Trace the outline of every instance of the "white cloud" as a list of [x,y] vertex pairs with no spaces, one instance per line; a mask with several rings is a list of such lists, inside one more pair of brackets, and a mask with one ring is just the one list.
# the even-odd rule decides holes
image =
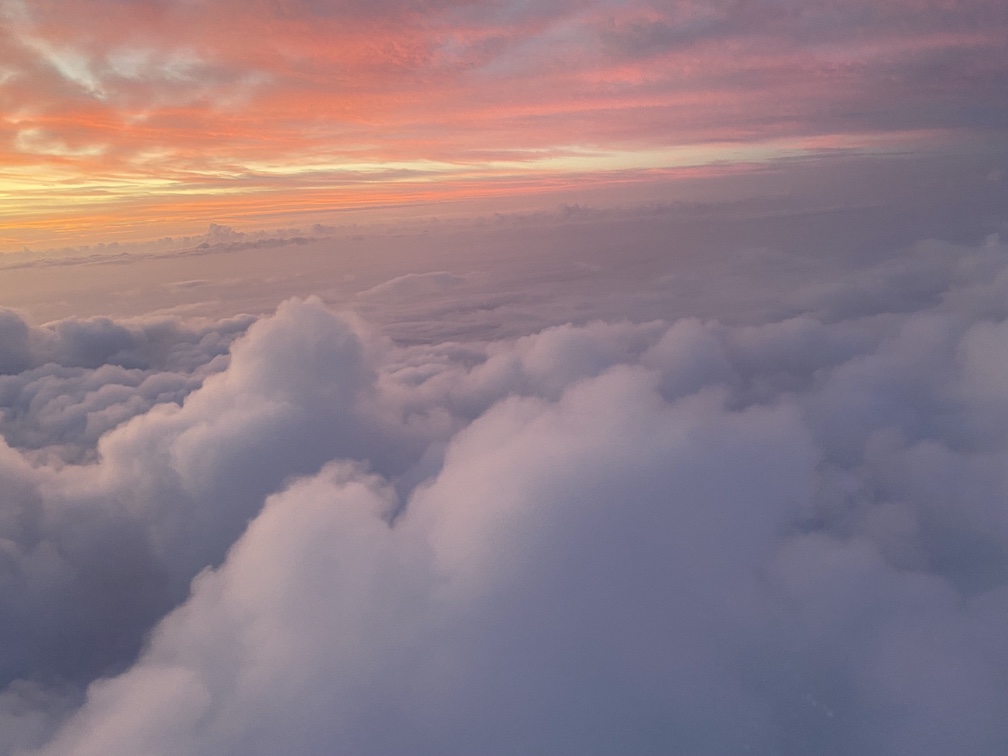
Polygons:
[[[1004,399],[1007,332],[983,287],[1006,270],[1005,249],[988,245],[960,251],[954,265],[931,251],[906,262],[913,275],[885,275],[865,307],[861,272],[841,279],[830,305],[743,324],[695,317],[641,322],[590,319],[508,339],[398,346],[314,299],[288,301],[272,316],[202,326],[73,321],[37,330],[11,314],[0,315],[5,445],[0,445],[1,671],[8,688],[0,697],[1,747],[49,754],[568,753],[1001,754],[1006,744],[1003,628],[1008,615],[1008,419]],[[59,444],[92,449],[89,457],[39,456]]]

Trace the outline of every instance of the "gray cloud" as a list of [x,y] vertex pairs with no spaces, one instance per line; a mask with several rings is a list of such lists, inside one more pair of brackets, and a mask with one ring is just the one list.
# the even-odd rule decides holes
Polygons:
[[159,403],[179,403],[210,374],[227,366],[229,346],[253,321],[245,315],[191,328],[176,319],[147,320],[121,324],[106,318],[61,321],[46,327],[31,327],[15,312],[0,310],[0,410],[3,420],[0,430],[7,443],[22,450],[35,450],[77,462],[92,455],[99,438],[106,432]]

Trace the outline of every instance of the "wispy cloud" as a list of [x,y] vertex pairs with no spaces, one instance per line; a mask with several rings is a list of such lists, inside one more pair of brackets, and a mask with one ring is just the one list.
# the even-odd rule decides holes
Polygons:
[[[356,177],[384,186],[410,181],[415,194],[438,196],[432,185],[461,180],[479,182],[489,191],[496,177],[632,166],[667,167],[737,159],[741,143],[763,160],[774,158],[776,149],[813,151],[823,139],[858,147],[863,141],[895,150],[926,140],[947,147],[980,134],[1002,131],[1008,104],[1004,95],[1006,20],[1003,4],[993,0],[952,6],[936,2],[871,4],[772,2],[675,4],[638,2],[476,3],[265,3],[76,1],[9,3],[3,22],[4,49],[0,145],[5,169],[1,186],[66,185],[61,205],[84,202],[91,182],[118,181],[124,197],[154,194],[169,201],[180,192],[205,196],[298,188],[307,175],[335,190],[334,206]],[[18,221],[42,217],[7,197],[8,212]],[[486,161],[486,150],[511,157]]]

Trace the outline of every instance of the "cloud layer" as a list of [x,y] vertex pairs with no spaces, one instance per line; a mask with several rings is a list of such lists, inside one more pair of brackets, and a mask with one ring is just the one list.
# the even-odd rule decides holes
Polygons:
[[[994,237],[980,246],[921,245],[902,254],[903,265],[781,283],[760,252],[762,275],[746,281],[778,308],[746,307],[735,318],[599,319],[501,339],[395,345],[352,315],[335,313],[317,299],[287,301],[270,316],[204,322],[71,320],[34,328],[10,311],[0,315],[2,426],[0,528],[0,752],[49,754],[512,753],[1003,754],[1007,742],[1008,656],[1002,637],[1008,614],[1008,347],[1005,304],[1008,248]],[[445,272],[401,277],[363,291],[362,303],[464,290],[470,279]],[[723,276],[709,293],[725,304],[741,289]]]

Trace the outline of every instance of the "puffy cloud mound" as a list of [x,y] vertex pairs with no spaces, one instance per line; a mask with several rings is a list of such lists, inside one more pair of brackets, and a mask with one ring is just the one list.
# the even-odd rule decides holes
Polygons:
[[[385,422],[367,400],[372,380],[368,349],[355,327],[313,302],[282,306],[274,318],[255,323],[235,346],[223,371],[212,347],[226,335],[230,322],[198,341],[208,361],[187,374],[145,363],[136,377],[112,364],[79,373],[53,362],[25,371],[10,388],[8,437],[18,441],[32,427],[49,442],[63,440],[74,427],[49,420],[61,410],[85,428],[110,421],[105,395],[121,392],[142,410],[101,435],[89,464],[31,464],[37,450],[0,445],[0,468],[5,484],[2,540],[5,570],[0,670],[9,679],[30,675],[83,681],[129,661],[149,624],[185,595],[190,579],[203,567],[217,563],[263,502],[288,476],[313,472],[334,456],[366,459],[389,476],[407,464],[412,435],[408,429],[386,439]],[[84,342],[106,346],[106,339],[92,339],[86,324],[70,324],[56,332],[84,333]],[[181,333],[168,362],[169,369],[177,362],[190,333]],[[115,409],[129,416],[131,407],[122,400]],[[125,376],[119,384],[101,382],[108,377]],[[185,393],[197,381],[200,389]]]
[[239,317],[193,327],[171,318],[120,324],[105,318],[61,321],[49,327],[32,328],[15,312],[0,309],[0,410],[4,414],[0,430],[9,445],[38,451],[37,457],[55,456],[76,462],[92,456],[98,440],[104,433],[160,403],[179,403],[209,375],[225,368],[230,344],[251,324],[251,317]]
[[[1008,746],[1008,648],[1002,639],[1008,608],[1008,329],[989,292],[1008,267],[1008,249],[993,241],[937,268],[926,297],[884,308],[841,305],[862,283],[852,278],[828,306],[743,325],[708,319],[563,325],[507,341],[396,346],[314,299],[286,301],[273,316],[197,329],[177,323],[156,350],[138,341],[141,326],[90,322],[34,330],[10,314],[0,319],[8,378],[0,462],[1,673],[0,749],[41,754],[646,754],[1003,754]],[[90,442],[44,423],[59,395],[96,428],[90,456],[38,456],[48,446]],[[106,384],[124,397],[105,404],[95,395]],[[63,380],[48,396],[35,383]]]

